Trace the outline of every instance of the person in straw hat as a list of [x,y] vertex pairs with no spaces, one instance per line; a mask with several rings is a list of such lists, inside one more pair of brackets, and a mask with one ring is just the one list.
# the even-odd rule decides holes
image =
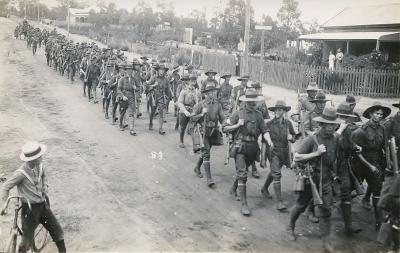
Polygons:
[[191,119],[194,124],[198,123],[201,125],[203,142],[204,147],[202,149],[202,153],[195,166],[194,171],[197,176],[201,178],[202,176],[200,169],[201,165],[203,164],[206,175],[208,187],[212,188],[215,184],[212,178],[211,174],[210,163],[211,149],[213,145],[221,145],[223,142],[222,138],[222,134],[220,133],[218,123],[222,124],[226,118],[223,113],[221,104],[217,101],[217,94],[218,90],[212,83],[208,83],[208,84],[202,92],[205,96],[204,100],[194,106],[192,115]]
[[378,206],[382,184],[384,171],[386,167],[386,161],[384,158],[384,151],[387,144],[387,134],[381,122],[390,115],[391,111],[389,107],[383,105],[379,102],[375,102],[372,106],[368,107],[363,113],[363,117],[368,119],[368,122],[364,123],[361,127],[352,133],[352,137],[355,144],[359,145],[362,149],[362,152],[357,155],[357,159],[355,159],[354,163],[360,178],[366,179],[367,182],[372,194],[372,201],[375,217],[375,225],[376,229],[379,229],[383,218],[382,215],[382,211]]
[[256,110],[257,102],[264,100],[264,96],[259,96],[254,88],[247,88],[245,94],[238,99],[245,104],[234,112],[226,122],[223,131],[227,133],[231,133],[234,137],[233,144],[231,148],[230,157],[235,159],[236,177],[231,189],[230,192],[237,200],[237,190],[238,190],[241,203],[241,214],[248,217],[251,213],[247,201],[247,188],[246,188],[248,168],[252,163],[258,159],[259,149],[258,138],[261,134],[273,150],[274,145],[269,135],[268,130],[261,113]]
[[[23,232],[21,236],[18,252],[27,252],[31,247],[31,243],[34,237],[34,231],[39,224],[42,224],[49,232],[58,249],[58,252],[66,252],[63,231],[57,219],[50,208],[49,201],[47,194],[48,188],[46,172],[43,166],[42,156],[46,153],[46,145],[35,141],[31,142],[27,142],[22,148],[20,159],[25,163],[19,168],[13,174],[2,186],[1,197],[2,202],[5,203],[12,188],[17,187],[19,196],[26,198],[22,200],[21,220]],[[32,210],[29,209],[26,199],[31,205]],[[2,211],[1,215],[6,215],[5,211]]]
[[352,166],[351,165],[352,158],[356,156],[356,153],[360,151],[360,147],[353,143],[351,135],[359,127],[354,123],[359,119],[353,112],[350,104],[343,102],[337,106],[337,114],[343,121],[339,128],[336,132],[339,138],[339,149],[337,163],[337,173],[340,183],[340,191],[341,207],[345,228],[346,235],[350,236],[361,231],[361,229],[353,227],[352,222],[352,204],[351,206],[352,197],[351,192],[356,188],[359,183],[358,179],[355,178]]
[[287,112],[290,111],[291,107],[286,105],[285,101],[279,99],[274,106],[269,108],[269,110],[274,112],[275,117],[266,124],[272,141],[274,144],[274,149],[270,151],[270,172],[268,175],[265,183],[261,190],[262,195],[268,198],[271,198],[268,189],[272,182],[275,194],[276,208],[279,211],[284,211],[286,207],[283,202],[281,191],[281,167],[284,165],[290,169],[291,163],[289,156],[289,146],[288,142],[294,142],[296,134],[293,125],[290,120],[289,120],[284,117]]
[[[297,148],[294,157],[294,161],[300,163],[308,163],[312,168],[312,177],[317,187],[322,186],[319,190],[323,204],[317,206],[320,214],[319,225],[320,235],[322,239],[323,247],[324,252],[334,252],[330,244],[331,222],[331,213],[333,202],[333,198],[332,185],[336,177],[334,167],[337,158],[338,140],[335,134],[336,128],[343,122],[337,116],[337,112],[335,108],[331,106],[326,106],[322,114],[312,120],[319,122],[320,128],[315,134],[306,137]],[[300,191],[295,205],[290,214],[290,219],[288,227],[288,231],[289,239],[294,241],[297,237],[295,233],[295,225],[298,218],[306,209],[313,197],[311,185],[306,183],[304,191]]]

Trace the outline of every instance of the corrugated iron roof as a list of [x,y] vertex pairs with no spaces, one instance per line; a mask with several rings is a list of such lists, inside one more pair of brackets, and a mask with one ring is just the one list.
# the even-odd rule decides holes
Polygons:
[[400,41],[400,31],[398,32],[340,32],[322,33],[318,33],[305,35],[301,35],[298,39],[305,40],[370,40],[393,41]]
[[391,4],[372,5],[366,6],[360,6],[348,7],[344,9],[335,16],[330,19],[321,26],[326,28],[333,27],[360,26],[376,25],[395,24],[400,24],[400,3],[393,3]]

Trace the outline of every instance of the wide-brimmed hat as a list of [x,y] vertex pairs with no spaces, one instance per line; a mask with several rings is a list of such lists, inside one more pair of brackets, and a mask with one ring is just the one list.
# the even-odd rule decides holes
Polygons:
[[211,69],[210,69],[203,74],[207,75],[212,74],[216,75],[217,73],[217,72]]
[[200,92],[205,93],[206,93],[210,91],[216,90],[218,89],[212,82],[208,82],[205,88],[203,88],[205,89]]
[[319,90],[318,86],[316,82],[310,82],[307,87],[306,90],[307,91],[319,91]]
[[197,80],[198,76],[195,74],[190,74],[189,76],[190,80]]
[[400,108],[400,100],[399,103],[395,103],[391,105],[398,108]]
[[241,101],[245,102],[249,102],[253,101],[256,102],[263,101],[265,98],[262,96],[258,95],[257,91],[253,88],[247,88],[245,92],[245,95],[240,96],[239,99]]
[[313,120],[320,123],[333,124],[340,124],[344,121],[338,118],[337,117],[337,111],[335,107],[331,106],[325,106],[325,107],[321,116],[320,116],[313,118]]
[[178,65],[174,65],[176,66],[173,66],[172,72],[175,72],[180,70],[180,66]]
[[321,91],[318,91],[318,92],[315,97],[314,99],[310,100],[310,102],[315,103],[324,102],[329,101],[326,98],[325,94]]
[[26,162],[28,161],[32,161],[37,159],[43,155],[46,152],[47,148],[44,144],[34,141],[32,141],[25,144],[24,144],[21,150],[20,158],[21,160]]
[[127,69],[133,69],[134,68],[133,64],[127,64],[127,66],[126,64],[124,68]]
[[170,70],[169,69],[165,64],[160,64],[154,67],[156,70],[163,69],[166,71]]
[[374,104],[366,109],[363,113],[363,117],[367,118],[368,120],[370,117],[370,113],[375,112],[373,111],[380,110],[380,108],[383,112],[383,118],[385,118],[391,114],[391,109],[388,107],[383,105],[379,102],[374,102]]
[[186,74],[182,76],[180,80],[183,81],[189,81],[190,80],[190,76]]
[[343,116],[344,117],[348,117],[357,118],[357,117],[352,111],[351,106],[350,108],[350,103],[344,102],[342,103],[340,103],[337,108],[337,115]]
[[356,104],[357,102],[357,101],[354,95],[352,94],[348,94],[346,97],[346,103],[351,104],[349,105]]
[[136,60],[135,58],[132,62],[133,67],[135,65],[143,66],[142,65],[137,59]]
[[276,105],[268,108],[271,111],[275,111],[277,109],[282,109],[287,112],[291,110],[291,107],[286,105],[285,101],[281,100],[277,100],[275,104]]
[[246,75],[246,76],[239,77],[237,80],[240,81],[248,81],[250,77]]
[[225,74],[220,77],[223,79],[224,79],[228,78],[232,76],[232,74]]
[[149,58],[145,56],[140,57],[140,59],[144,61],[150,60],[149,59]]

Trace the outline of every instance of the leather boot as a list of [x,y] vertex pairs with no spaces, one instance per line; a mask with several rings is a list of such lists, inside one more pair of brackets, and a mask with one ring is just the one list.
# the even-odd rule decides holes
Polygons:
[[286,207],[283,203],[281,193],[281,185],[280,181],[277,181],[273,182],[273,185],[276,198],[277,205],[276,207],[278,211],[283,211],[287,208]]
[[64,240],[62,240],[57,242],[56,241],[56,245],[59,253],[66,253],[66,249]]
[[272,173],[269,173],[263,186],[261,190],[261,194],[265,197],[271,199],[272,199],[272,195],[270,194],[268,189],[273,180],[273,178],[271,174]]
[[347,236],[350,236],[357,233],[361,232],[363,230],[360,228],[354,228],[352,225],[352,216],[351,203],[342,203],[341,207],[342,209],[343,216],[345,228],[345,232]]
[[244,183],[238,183],[238,188],[241,204],[241,211],[242,215],[247,216],[249,216],[251,213],[248,207],[247,203],[247,199],[246,184]]
[[204,177],[203,176],[201,172],[200,168],[203,163],[203,159],[201,156],[198,160],[194,169],[194,171],[197,177],[198,176],[200,178]]
[[323,252],[329,253],[333,253],[334,251],[332,246],[330,242],[331,242],[330,233],[331,235],[331,222],[330,218],[324,217],[320,219],[319,226],[322,242]]
[[302,212],[297,207],[296,205],[291,212],[290,215],[290,217],[289,224],[287,228],[288,238],[291,241],[296,241],[297,237],[295,233],[295,225],[297,220]]
[[234,197],[236,201],[240,201],[240,199],[237,193],[238,183],[238,179],[235,179],[235,180],[229,192],[231,196],[233,196]]
[[257,178],[261,177],[260,176],[258,173],[257,169],[256,164],[254,161],[252,164],[252,177]]
[[378,205],[378,204],[380,197],[375,197],[374,195],[372,199],[373,209],[374,207],[375,221],[376,219],[375,228],[378,232],[379,230],[383,219],[383,215],[382,210]]
[[208,187],[212,188],[215,184],[211,176],[210,163],[210,161],[204,161],[204,164],[203,164],[206,175],[207,183]]
[[370,203],[371,191],[369,186],[368,185],[367,190],[362,200],[362,204],[363,208],[367,210],[371,210],[372,208]]
[[159,116],[159,133],[160,135],[164,135],[165,133],[165,131],[163,129],[163,116],[161,113]]
[[131,117],[130,115],[129,120],[130,134],[134,136],[136,136],[136,133],[134,129],[135,117]]
[[313,200],[311,200],[308,207],[307,215],[307,219],[312,222],[315,223],[319,223],[319,218],[315,216],[315,206],[313,204]]

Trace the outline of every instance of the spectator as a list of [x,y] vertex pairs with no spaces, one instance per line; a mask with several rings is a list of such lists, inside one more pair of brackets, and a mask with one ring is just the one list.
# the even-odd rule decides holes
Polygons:
[[336,69],[339,69],[341,67],[344,56],[344,54],[342,52],[341,48],[339,48],[337,49],[336,60]]
[[331,70],[333,72],[335,68],[335,62],[336,58],[332,51],[330,51],[329,58],[329,70]]

